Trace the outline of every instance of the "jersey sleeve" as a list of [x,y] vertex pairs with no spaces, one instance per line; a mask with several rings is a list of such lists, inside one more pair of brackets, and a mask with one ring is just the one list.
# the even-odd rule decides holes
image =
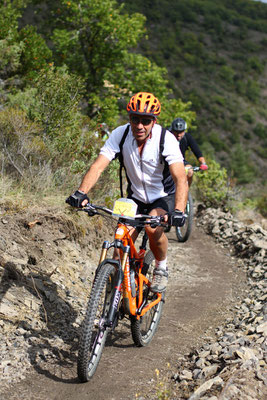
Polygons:
[[127,125],[126,123],[126,125],[117,127],[116,129],[112,131],[109,137],[102,148],[100,150],[100,154],[105,156],[110,161],[114,159],[116,155],[120,152],[120,143]]
[[189,132],[186,132],[187,137],[188,145],[191,149],[196,158],[198,158],[203,157],[202,153],[197,143],[193,137]]
[[177,162],[183,162],[184,159],[180,149],[179,143],[173,134],[167,130],[166,132],[164,144],[164,148],[162,154],[168,164],[170,165]]

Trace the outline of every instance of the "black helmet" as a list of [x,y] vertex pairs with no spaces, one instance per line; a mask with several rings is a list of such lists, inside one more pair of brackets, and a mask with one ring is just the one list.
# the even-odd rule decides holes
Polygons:
[[185,131],[187,127],[187,123],[181,118],[177,118],[175,119],[174,119],[171,125],[170,130],[172,131],[176,131],[181,132]]

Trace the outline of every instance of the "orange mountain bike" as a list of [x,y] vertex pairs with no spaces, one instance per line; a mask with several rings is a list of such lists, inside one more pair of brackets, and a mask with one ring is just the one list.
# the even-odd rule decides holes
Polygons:
[[[141,214],[135,215],[137,206],[131,199],[119,199],[114,204],[113,211],[105,207],[90,204],[82,209],[90,215],[95,214],[101,215],[108,214],[119,219],[113,242],[104,241],[102,247],[99,263],[96,272],[82,327],[79,345],[77,370],[80,381],[85,382],[93,377],[101,357],[108,333],[114,331],[120,319],[126,316],[130,319],[133,342],[138,346],[146,346],[152,339],[157,329],[161,317],[164,300],[164,294],[150,292],[152,269],[152,264],[154,260],[153,254],[150,250],[146,252],[148,238],[145,232],[138,252],[129,233],[129,227],[144,227],[148,225],[154,227],[167,225],[163,221],[163,217],[159,217]],[[109,249],[116,249],[120,255],[118,260],[107,257]]]

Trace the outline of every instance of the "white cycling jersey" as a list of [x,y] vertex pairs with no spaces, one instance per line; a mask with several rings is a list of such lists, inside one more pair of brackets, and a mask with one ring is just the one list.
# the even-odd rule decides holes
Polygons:
[[[166,131],[162,155],[165,161],[161,162],[160,148],[161,126],[156,123],[152,129],[151,137],[145,143],[140,157],[136,140],[133,136],[131,126],[122,148],[123,160],[126,172],[128,183],[128,195],[147,204],[151,203],[160,198],[175,192],[175,188],[174,183],[170,176],[168,165],[178,162],[183,163],[183,157],[179,147],[179,143],[171,132]],[[111,161],[120,151],[120,143],[128,123],[112,131],[109,137],[99,152]]]

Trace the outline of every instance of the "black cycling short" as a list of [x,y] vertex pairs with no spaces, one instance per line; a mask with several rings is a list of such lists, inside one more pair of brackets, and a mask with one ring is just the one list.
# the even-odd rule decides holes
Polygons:
[[175,194],[170,194],[170,195],[160,198],[149,204],[144,203],[132,197],[132,200],[138,205],[137,212],[139,214],[149,214],[153,209],[160,208],[166,211],[166,212],[170,212],[174,210],[175,204]]
[[[158,208],[160,208],[166,211],[166,212],[170,212],[174,210],[175,204],[175,194],[170,194],[170,195],[160,198],[149,204],[144,203],[132,197],[131,198],[138,206],[137,210],[137,214],[149,214],[151,210]],[[137,232],[140,233],[143,228],[139,227],[136,227]]]

